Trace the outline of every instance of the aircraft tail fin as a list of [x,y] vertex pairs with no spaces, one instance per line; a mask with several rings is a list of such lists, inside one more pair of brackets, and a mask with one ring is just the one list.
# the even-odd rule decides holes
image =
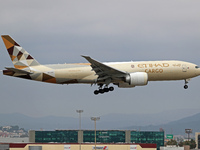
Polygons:
[[6,48],[9,54],[15,68],[18,69],[24,69],[31,66],[35,66],[40,65],[30,54],[26,51],[15,41],[8,35],[3,35],[1,36],[4,42]]

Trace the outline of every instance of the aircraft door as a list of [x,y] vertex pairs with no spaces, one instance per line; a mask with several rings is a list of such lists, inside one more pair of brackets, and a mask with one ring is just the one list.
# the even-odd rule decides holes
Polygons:
[[182,70],[183,72],[187,72],[187,67],[184,63],[182,66]]

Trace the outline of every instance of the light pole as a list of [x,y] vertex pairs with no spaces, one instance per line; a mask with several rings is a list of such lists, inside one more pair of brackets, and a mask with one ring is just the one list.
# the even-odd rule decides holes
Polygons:
[[95,150],[96,150],[96,121],[100,120],[100,117],[91,117],[91,120],[95,122]]
[[[79,134],[78,135],[80,134],[81,130],[81,112],[82,114],[83,110],[76,110],[77,113],[79,113]],[[79,140],[79,150],[81,150],[81,145],[80,136],[77,136],[80,138],[78,138]]]
[[192,133],[192,129],[185,129],[185,133],[189,134],[188,135],[188,142],[190,138],[190,133]]

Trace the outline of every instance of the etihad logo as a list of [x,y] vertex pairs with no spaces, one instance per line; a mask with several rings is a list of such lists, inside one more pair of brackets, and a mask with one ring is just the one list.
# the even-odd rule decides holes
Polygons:
[[169,67],[169,64],[167,63],[160,63],[156,64],[138,64],[138,67],[141,68],[148,68],[151,67],[149,68],[158,67],[163,67],[161,68],[165,67]]

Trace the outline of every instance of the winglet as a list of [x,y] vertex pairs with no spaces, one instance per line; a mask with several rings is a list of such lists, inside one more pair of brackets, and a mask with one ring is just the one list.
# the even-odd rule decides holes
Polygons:
[[92,64],[92,61],[97,61],[88,56],[81,55],[82,57],[86,59],[86,60]]
[[86,59],[91,57],[88,56],[80,55]]

